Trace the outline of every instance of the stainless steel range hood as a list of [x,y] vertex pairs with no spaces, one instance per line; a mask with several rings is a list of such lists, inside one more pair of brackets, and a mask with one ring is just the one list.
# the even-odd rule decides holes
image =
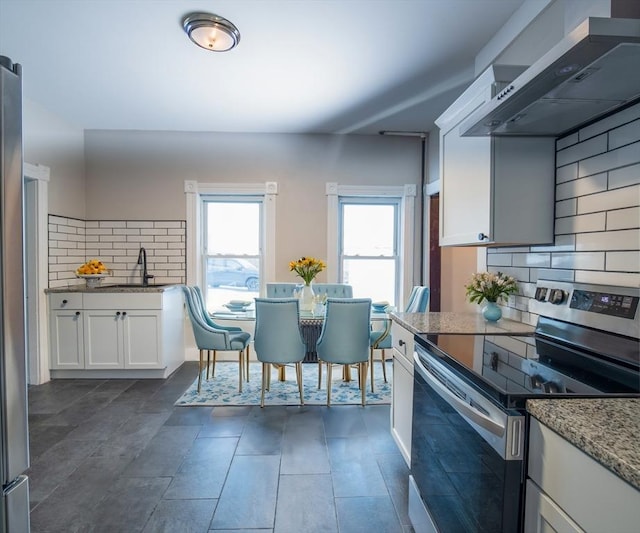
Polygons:
[[640,97],[640,19],[588,18],[539,60],[532,65],[492,99],[481,106],[460,125],[460,133],[464,136],[559,136]]

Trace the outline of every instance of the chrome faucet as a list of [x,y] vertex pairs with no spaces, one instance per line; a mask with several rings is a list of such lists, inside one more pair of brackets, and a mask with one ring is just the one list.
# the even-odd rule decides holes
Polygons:
[[145,248],[141,246],[139,253],[137,263],[138,265],[142,265],[142,286],[148,286],[150,279],[154,278],[154,275],[148,274],[147,267],[147,256]]

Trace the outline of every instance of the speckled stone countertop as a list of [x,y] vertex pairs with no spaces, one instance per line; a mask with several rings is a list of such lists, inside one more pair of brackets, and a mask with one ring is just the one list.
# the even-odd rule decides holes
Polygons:
[[174,284],[141,286],[143,285],[132,285],[128,286],[118,285],[102,285],[96,288],[88,288],[83,284],[78,284],[67,287],[55,288],[49,288],[45,289],[45,293],[49,294],[54,293],[67,293],[71,292],[94,293],[135,293],[144,292],[146,293],[161,292],[181,286]]
[[390,318],[414,334],[426,333],[433,334],[467,334],[472,335],[476,334],[487,335],[532,335],[535,328],[527,324],[503,318],[496,322],[487,322],[480,313],[443,312],[439,313],[411,313],[391,312]]
[[564,399],[528,400],[526,404],[527,411],[538,420],[635,487],[640,490],[640,398],[609,398],[607,399]]

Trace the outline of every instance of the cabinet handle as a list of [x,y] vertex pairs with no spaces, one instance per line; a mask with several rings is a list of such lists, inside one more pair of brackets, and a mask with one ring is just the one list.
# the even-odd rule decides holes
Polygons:
[[120,316],[121,314],[121,313],[119,310],[117,313],[116,311],[116,316]]
[[400,346],[404,346],[406,344],[405,341],[404,342],[401,338],[398,342],[398,343]]
[[78,316],[80,316],[81,313],[78,311],[76,311],[75,315]]
[[127,315],[127,312],[124,312],[122,313],[123,317]]
[[62,305],[65,305],[69,302],[65,299],[63,300],[62,301]]
[[478,240],[482,241],[483,240],[488,240],[489,238],[490,237],[482,232],[478,234]]

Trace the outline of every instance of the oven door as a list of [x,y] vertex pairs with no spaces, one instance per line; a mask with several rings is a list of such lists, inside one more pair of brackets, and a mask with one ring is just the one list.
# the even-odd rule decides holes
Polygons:
[[524,489],[524,443],[525,423],[524,416],[517,412],[504,410],[473,387],[460,376],[418,344],[414,356],[414,391],[409,515],[416,531],[432,531],[444,533],[470,532],[511,533],[521,531]]

